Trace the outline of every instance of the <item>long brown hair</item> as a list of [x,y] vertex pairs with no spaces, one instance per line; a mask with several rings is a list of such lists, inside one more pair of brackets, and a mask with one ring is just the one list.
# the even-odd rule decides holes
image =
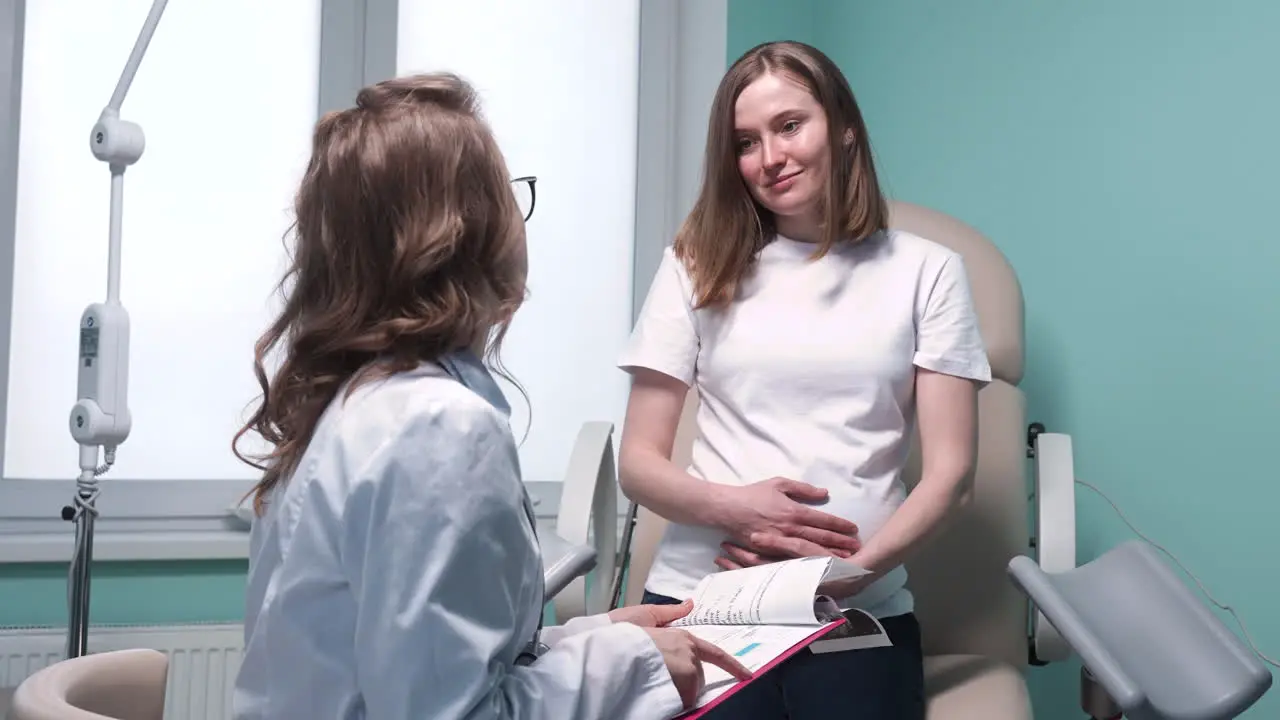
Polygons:
[[735,104],[742,91],[759,77],[771,72],[781,72],[802,84],[822,107],[827,117],[831,156],[830,173],[823,202],[823,237],[813,257],[823,257],[838,241],[857,242],[888,226],[888,208],[880,187],[864,120],[849,84],[837,65],[818,49],[799,42],[779,41],[761,44],[749,50],[729,68],[717,88],[711,108],[700,194],[676,236],[673,251],[684,262],[694,283],[695,307],[722,306],[733,301],[739,284],[755,262],[758,253],[776,232],[773,215],[750,195],[740,174],[735,139]]
[[[348,394],[362,382],[408,369],[457,349],[484,346],[493,360],[512,315],[525,297],[524,225],[502,155],[479,110],[478,98],[471,85],[453,74],[439,73],[393,79],[360,90],[355,107],[326,114],[315,127],[311,157],[295,199],[292,262],[280,285],[285,297],[283,311],[255,344],[254,370],[263,394],[256,411],[236,435],[232,447],[238,458],[265,473],[252,492],[255,511],[261,514],[264,500],[296,467],[322,414],[348,380]],[[257,433],[271,445],[271,451],[250,460],[236,446],[249,430]],[[267,358],[280,345],[284,359],[269,382],[264,367]]]

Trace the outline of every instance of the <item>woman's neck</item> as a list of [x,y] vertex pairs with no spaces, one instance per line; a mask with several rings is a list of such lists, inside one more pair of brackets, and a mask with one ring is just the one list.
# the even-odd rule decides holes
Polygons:
[[799,216],[775,217],[775,226],[778,234],[795,241],[810,243],[819,243],[822,238],[822,227],[818,218],[805,215]]

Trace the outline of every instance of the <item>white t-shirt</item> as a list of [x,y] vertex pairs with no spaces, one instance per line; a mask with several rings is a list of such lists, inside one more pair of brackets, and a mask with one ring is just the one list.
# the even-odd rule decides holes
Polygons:
[[[828,489],[830,499],[818,508],[856,523],[864,542],[878,531],[903,501],[907,492],[901,478],[915,417],[914,382],[915,366],[989,383],[990,371],[961,257],[948,248],[903,231],[888,230],[857,244],[839,245],[817,262],[810,259],[817,246],[779,236],[762,250],[755,269],[741,282],[736,301],[726,309],[692,309],[693,285],[682,262],[667,248],[619,366],[625,369],[644,367],[672,376],[697,389],[700,400],[689,474],[712,482],[745,485],[780,475]],[[669,524],[645,585],[649,591],[677,598],[690,597],[701,578],[719,569],[713,564],[726,537],[718,529]],[[847,603],[885,618],[913,611],[905,568],[897,567]]]

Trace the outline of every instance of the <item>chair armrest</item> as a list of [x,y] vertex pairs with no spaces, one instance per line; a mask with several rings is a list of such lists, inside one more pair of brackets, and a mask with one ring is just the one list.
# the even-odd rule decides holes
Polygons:
[[544,568],[545,585],[544,596],[546,602],[550,602],[564,591],[573,580],[583,577],[593,570],[597,562],[596,550],[590,546],[570,543],[554,533],[544,533],[539,536]]
[[1035,604],[1048,620],[1043,625],[1059,629],[1061,634],[1054,633],[1058,639],[1069,643],[1068,650],[1074,648],[1081,660],[1114,701],[1124,708],[1134,708],[1146,699],[1137,683],[1124,672],[1117,661],[1052,582],[1051,578],[1030,557],[1018,556],[1009,561],[1008,571],[1013,581]]
[[[1036,431],[1039,426],[1033,426],[1030,447],[1034,468],[1036,529],[1035,534],[1035,547],[1039,568],[1047,573],[1060,573],[1076,568],[1077,560],[1075,479],[1071,435]],[[1072,649],[1055,626],[1048,621],[1040,607],[1033,607],[1031,646],[1032,664],[1043,664],[1066,660],[1072,655]],[[1033,605],[1038,606],[1038,600],[1032,597]]]
[[585,576],[574,578],[554,600],[557,622],[563,623],[572,618],[605,612],[609,609],[612,587],[617,567],[618,490],[612,436],[614,425],[608,422],[594,421],[582,425],[575,443],[563,483],[555,533],[571,544],[590,546],[595,552],[595,576],[588,591]]

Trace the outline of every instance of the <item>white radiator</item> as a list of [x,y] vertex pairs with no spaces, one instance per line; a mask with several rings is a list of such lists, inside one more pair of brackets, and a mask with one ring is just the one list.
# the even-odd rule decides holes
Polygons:
[[[225,720],[231,716],[231,692],[240,666],[243,649],[243,627],[238,624],[194,624],[171,626],[91,626],[88,643],[89,653],[132,648],[151,648],[165,653],[169,659],[165,720]],[[0,687],[15,687],[29,675],[65,657],[66,631],[60,628],[0,629]]]

